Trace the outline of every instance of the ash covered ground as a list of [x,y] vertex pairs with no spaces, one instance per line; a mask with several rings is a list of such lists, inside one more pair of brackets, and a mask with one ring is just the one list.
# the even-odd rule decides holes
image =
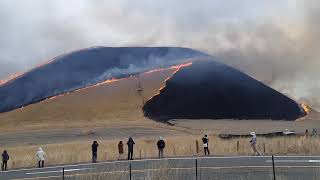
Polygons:
[[229,66],[213,61],[198,61],[189,66],[184,68],[176,72],[172,78],[168,79],[164,88],[160,90],[160,93],[151,98],[143,107],[144,113],[147,117],[160,121],[167,121],[171,119],[261,119],[284,120],[294,120],[300,118],[306,114],[302,107],[293,100],[269,87],[245,74]]

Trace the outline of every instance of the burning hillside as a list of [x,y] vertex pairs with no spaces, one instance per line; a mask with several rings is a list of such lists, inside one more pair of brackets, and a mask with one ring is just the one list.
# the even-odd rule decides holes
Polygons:
[[172,78],[166,81],[166,86],[160,90],[160,92],[148,101],[143,108],[145,115],[150,118],[161,121],[166,121],[170,119],[262,119],[285,120],[295,120],[307,114],[306,110],[294,101],[286,96],[272,89],[260,82],[233,68],[213,61],[199,61],[182,69],[174,74]]
[[26,73],[10,79],[9,81],[3,81],[0,85],[0,112],[6,112],[53,97],[80,89],[116,81],[120,78],[128,77],[132,75],[150,71],[159,68],[167,68],[174,65],[188,62],[192,58],[203,57],[209,55],[187,48],[163,47],[121,47],[117,48],[107,47],[95,47],[81,50],[56,57],[50,63],[42,65]]

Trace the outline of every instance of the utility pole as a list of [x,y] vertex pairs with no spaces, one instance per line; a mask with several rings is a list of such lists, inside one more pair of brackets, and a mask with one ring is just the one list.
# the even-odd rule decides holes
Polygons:
[[144,91],[144,89],[143,89],[141,81],[139,75],[136,76],[138,81],[137,90],[137,94],[141,99],[142,104],[141,107],[143,107],[145,103],[145,100],[143,95]]

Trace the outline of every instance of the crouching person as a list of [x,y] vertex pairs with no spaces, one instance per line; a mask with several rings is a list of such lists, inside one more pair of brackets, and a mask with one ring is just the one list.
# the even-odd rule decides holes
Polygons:
[[43,169],[44,165],[45,157],[45,153],[42,149],[41,147],[40,147],[37,152],[36,155],[38,163],[38,167],[40,168],[41,166]]
[[159,137],[159,139],[157,143],[157,145],[159,153],[159,158],[163,158],[163,152],[165,147],[165,143],[162,137]]

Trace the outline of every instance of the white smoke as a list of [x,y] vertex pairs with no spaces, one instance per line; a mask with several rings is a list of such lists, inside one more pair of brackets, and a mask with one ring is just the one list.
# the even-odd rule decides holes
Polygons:
[[301,0],[268,0],[262,1],[240,0],[205,0],[201,1],[169,0],[156,1],[142,0],[138,1],[122,0],[101,1],[95,0],[57,0],[53,1],[33,0],[1,0],[0,5],[0,78],[6,77],[13,73],[27,70],[55,56],[69,51],[92,46],[179,46],[188,47],[204,51],[216,56],[225,63],[234,66],[294,98],[307,101],[316,107],[320,107],[320,73],[318,69],[320,65],[319,56],[320,39],[318,31],[320,26],[320,3],[316,0],[305,1]]

